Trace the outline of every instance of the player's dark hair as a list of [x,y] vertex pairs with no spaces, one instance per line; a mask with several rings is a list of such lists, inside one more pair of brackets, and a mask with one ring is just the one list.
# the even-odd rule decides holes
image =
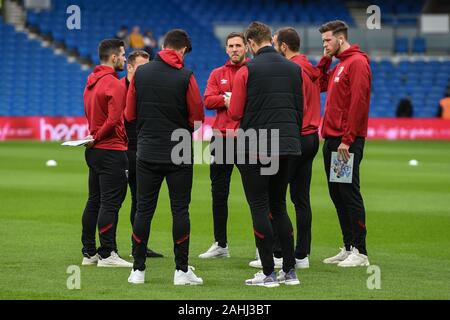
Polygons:
[[257,21],[253,21],[247,28],[245,32],[245,38],[248,43],[249,38],[250,39],[259,45],[264,41],[271,42],[272,38],[272,35],[271,30],[269,26],[263,23]]
[[288,27],[280,29],[276,32],[278,45],[279,46],[283,43],[285,43],[291,51],[298,52],[300,49],[301,40],[299,35],[295,29],[291,27]]
[[176,50],[178,50],[182,49],[186,47],[186,53],[188,53],[192,51],[192,45],[191,40],[187,32],[181,29],[173,29],[166,33],[163,44],[164,48],[168,48]]
[[231,32],[231,33],[227,35],[225,42],[225,45],[228,45],[228,40],[234,38],[238,37],[242,39],[244,43],[245,46],[246,42],[244,34],[239,32]]
[[106,39],[102,41],[101,41],[98,48],[98,52],[99,58],[101,62],[107,62],[111,56],[112,55],[114,54],[119,55],[120,53],[120,49],[121,47],[125,47],[124,41],[117,39]]
[[319,28],[319,32],[323,34],[324,33],[329,31],[333,31],[332,32],[333,35],[340,34],[344,35],[344,37],[347,41],[348,33],[348,26],[344,21],[338,20],[333,20],[335,21],[331,21],[324,24]]

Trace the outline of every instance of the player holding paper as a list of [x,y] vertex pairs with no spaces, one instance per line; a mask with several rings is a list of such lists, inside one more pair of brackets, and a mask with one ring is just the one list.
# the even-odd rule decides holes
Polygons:
[[[126,153],[128,141],[125,130],[123,112],[125,104],[125,88],[118,78],[116,72],[124,69],[125,61],[125,51],[123,41],[115,39],[101,41],[98,49],[101,65],[95,67],[94,71],[89,75],[84,94],[85,111],[89,126],[90,137],[95,140],[89,144],[85,154],[86,161],[89,168],[89,197],[83,215],[82,221],[83,265],[96,265],[100,267],[131,267],[132,264],[120,258],[116,251],[116,245],[115,232],[118,212],[126,195],[127,185],[126,171],[128,167],[128,161]],[[100,248],[96,248],[95,234],[97,226],[100,240]]]
[[[360,192],[359,173],[359,166],[362,160],[368,121],[372,76],[367,54],[361,51],[358,45],[350,45],[347,40],[347,25],[341,21],[332,21],[323,25],[319,30],[321,32],[324,50],[324,56],[318,66],[323,72],[321,87],[322,91],[327,91],[327,96],[322,131],[322,135],[325,139],[323,150],[325,168],[328,179],[329,193],[336,208],[342,232],[345,247],[335,256],[325,259],[323,263],[336,264],[341,267],[369,266],[366,247],[366,232],[364,203]],[[354,154],[352,183],[340,183],[330,182],[330,166],[332,152],[336,152],[346,162],[350,157],[350,153]],[[332,70],[327,73],[334,55],[341,62]]]

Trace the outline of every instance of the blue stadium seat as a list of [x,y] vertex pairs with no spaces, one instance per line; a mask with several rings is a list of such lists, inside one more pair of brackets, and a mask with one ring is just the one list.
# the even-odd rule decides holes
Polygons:
[[395,41],[395,53],[404,54],[410,53],[409,52],[409,46],[408,39],[406,38],[396,38]]
[[[186,57],[186,65],[192,67],[203,95],[209,74],[212,69],[223,64],[227,58],[223,50],[223,44],[216,39],[213,32],[213,23],[230,21],[243,22],[259,19],[276,24],[310,25],[337,18],[344,19],[354,26],[354,22],[343,0],[299,1],[278,1],[274,0],[252,1],[230,0],[222,3],[206,0],[156,0],[152,1],[128,0],[117,0],[103,1],[81,0],[77,1],[83,12],[82,31],[68,31],[65,24],[67,6],[74,1],[58,0],[50,11],[27,11],[27,22],[66,44],[68,48],[75,49],[98,64],[97,45],[101,39],[113,36],[123,23],[131,29],[135,25],[140,25],[142,30],[151,29],[157,39],[172,27],[181,27],[188,30],[192,38],[194,51]],[[0,85],[0,115],[84,115],[82,95],[87,76],[91,70],[84,71],[76,64],[69,64],[65,57],[55,55],[52,49],[42,47],[38,41],[29,40],[25,34],[16,32],[13,27],[5,24],[0,20],[0,49],[4,63]],[[403,61],[396,65],[389,58],[372,62],[373,78],[370,116],[380,117],[395,117],[395,109],[400,99],[410,95],[420,116],[434,114],[438,102],[445,92],[449,82],[450,61]],[[424,0],[411,1],[405,0],[373,0],[373,4],[379,5],[383,13],[384,22],[403,25],[414,25],[424,4]],[[423,38],[417,37],[412,41],[411,52],[419,54],[426,53],[426,44]],[[396,39],[396,52],[403,54],[410,52],[408,39]],[[326,94],[321,94],[321,104],[323,110]],[[207,115],[213,115],[215,111],[207,111]],[[322,9],[332,7],[332,11]]]
[[426,51],[426,42],[425,38],[419,37],[415,37],[413,40],[413,47],[412,51],[413,53],[424,54]]

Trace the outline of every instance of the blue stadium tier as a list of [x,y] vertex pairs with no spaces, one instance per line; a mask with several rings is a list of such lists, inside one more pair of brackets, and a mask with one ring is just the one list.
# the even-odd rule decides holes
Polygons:
[[[184,28],[190,33],[193,43],[193,52],[186,57],[186,64],[194,70],[200,89],[203,95],[210,72],[227,61],[223,44],[213,35],[213,25],[217,23],[238,22],[246,24],[255,19],[277,25],[316,25],[337,17],[354,23],[342,0],[320,1],[277,1],[273,0],[253,1],[232,0],[222,3],[205,0],[167,0],[163,1],[115,0],[108,1],[86,0],[57,0],[52,11],[28,12],[28,24],[39,27],[44,34],[50,34],[56,39],[63,42],[70,48],[78,50],[81,55],[98,62],[97,47],[100,40],[114,36],[122,25],[127,25],[130,29],[137,24],[143,30],[152,30],[157,39],[170,29],[177,27]],[[0,47],[5,63],[0,89],[0,116],[29,116],[34,115],[63,116],[84,115],[82,96],[86,78],[90,71],[83,71],[78,64],[68,62],[65,56],[56,55],[52,49],[42,47],[39,41],[28,39],[25,33],[19,33],[0,20]],[[413,62],[403,61],[396,65],[390,60],[372,61],[373,79],[370,116],[375,117],[393,117],[400,98],[411,97],[415,117],[433,117],[436,113],[439,101],[446,92],[450,73],[450,61]],[[423,5],[423,1],[412,2],[387,0],[382,2],[381,9],[393,14],[404,13],[417,16]],[[81,30],[68,30],[66,26],[66,8],[72,4],[79,4],[82,13]],[[423,39],[417,38],[410,44],[400,38],[397,47],[398,52],[406,52],[412,48],[412,52],[424,53],[426,45]],[[321,100],[323,108],[326,95],[322,93]],[[331,6],[337,10],[322,10]],[[214,111],[207,111],[207,115],[214,115]]]
[[371,116],[376,117],[394,117],[398,102],[403,98],[410,98],[414,109],[414,117],[434,117],[438,109],[439,100],[445,95],[450,78],[450,61],[441,62],[437,61],[426,62],[422,61],[415,62],[405,61],[400,62],[397,66],[390,61],[386,60],[378,62],[372,62],[371,65],[373,76],[371,103]]
[[[222,45],[213,33],[213,24],[219,22],[238,22],[256,20],[272,23],[320,24],[324,21],[339,18],[344,19],[353,25],[353,20],[345,6],[342,0],[338,0],[311,2],[278,2],[274,0],[256,1],[248,1],[232,0],[225,2],[202,0],[159,0],[155,1],[123,0],[100,1],[84,0],[59,0],[54,2],[54,8],[50,11],[37,12],[29,11],[27,15],[27,20],[30,25],[37,26],[43,34],[51,35],[54,39],[64,42],[69,49],[77,49],[81,56],[88,57],[98,64],[97,49],[99,41],[105,38],[113,37],[122,25],[126,25],[130,29],[136,25],[141,27],[141,31],[152,30],[156,39],[164,35],[171,28],[182,28],[188,30],[193,42],[193,52],[187,56],[186,63],[195,73],[201,92],[205,90],[208,77],[211,70],[223,64],[227,58]],[[79,5],[82,13],[81,30],[68,30],[66,26],[67,15],[66,10],[68,6],[74,4]],[[318,9],[331,5],[337,9],[332,11]],[[215,111],[207,111],[207,113],[213,115]]]
[[65,56],[56,55],[52,49],[42,47],[39,41],[28,39],[26,34],[16,32],[12,26],[6,25],[0,20],[0,50],[3,59],[2,78],[0,85],[0,116],[35,116],[39,115],[60,116],[79,116],[84,114],[82,97],[88,71],[82,71],[80,64],[70,64]]
[[[180,9],[178,4],[172,1],[154,1],[150,2],[133,0],[125,1],[118,0],[102,1],[81,0],[75,1],[61,0],[56,2],[52,11],[36,13],[28,12],[28,23],[39,27],[42,33],[51,35],[58,40],[65,42],[67,48],[77,49],[81,56],[88,57],[98,64],[97,49],[98,44],[102,39],[114,37],[121,25],[126,25],[131,29],[134,25],[140,26],[142,31],[152,30],[156,39],[164,35],[170,28],[182,28],[189,31],[193,44],[193,52],[187,56],[186,63],[195,73],[201,92],[205,89],[209,71],[225,62],[227,57],[219,40],[214,36],[212,27],[206,28]],[[66,26],[66,8],[72,4],[79,4],[82,13],[81,30],[68,30]]]
[[[200,0],[173,0],[183,11],[189,14],[201,24],[207,27],[215,23],[231,23],[236,22],[241,23],[256,20],[272,24],[320,25],[325,21],[333,20],[338,18],[347,21],[350,25],[354,25],[354,21],[345,5],[345,1],[341,0],[296,1],[283,1],[271,0],[249,1],[236,0],[222,1]],[[324,10],[324,8],[333,8],[333,10]]]
[[381,10],[382,16],[382,23],[387,24],[394,26],[407,26],[416,25],[418,17],[424,6],[426,0],[416,0],[412,1],[408,0],[373,0],[369,3],[379,6]]

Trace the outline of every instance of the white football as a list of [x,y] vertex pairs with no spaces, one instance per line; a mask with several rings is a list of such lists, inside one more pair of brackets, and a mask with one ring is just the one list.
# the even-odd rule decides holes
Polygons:
[[54,160],[49,160],[46,162],[46,166],[49,167],[55,167],[57,166],[57,162]]

